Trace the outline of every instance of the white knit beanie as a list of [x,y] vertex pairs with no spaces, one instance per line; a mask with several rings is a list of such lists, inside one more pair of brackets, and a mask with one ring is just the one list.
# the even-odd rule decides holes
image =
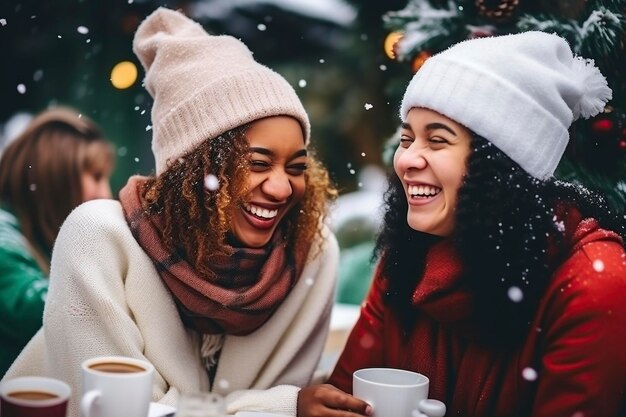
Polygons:
[[139,26],[134,37],[133,50],[140,60],[145,70],[145,87],[154,99],[152,110],[153,135],[152,148],[155,157],[157,175],[165,171],[169,161],[174,161],[192,150],[204,141],[215,137],[231,129],[264,117],[280,115],[292,116],[301,123],[306,144],[310,136],[310,123],[306,112],[293,88],[281,75],[256,62],[248,48],[240,41],[230,36],[213,36],[208,34],[202,26],[176,11],[160,7],[147,17]]
[[526,32],[517,34],[463,41],[428,59],[412,79],[408,86],[401,104],[400,117],[405,122],[410,108],[425,107],[443,114],[490,141],[531,175],[543,180],[552,176],[566,147],[569,137],[568,130],[572,122],[580,117],[588,118],[600,112],[612,95],[605,78],[594,65],[593,61],[574,56],[567,42],[559,36],[542,32]]

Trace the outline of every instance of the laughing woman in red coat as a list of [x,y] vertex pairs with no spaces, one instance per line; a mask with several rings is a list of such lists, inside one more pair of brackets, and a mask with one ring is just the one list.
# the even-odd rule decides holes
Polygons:
[[368,367],[394,367],[420,372],[430,377],[430,396],[447,404],[447,416],[480,417],[583,417],[624,415],[626,380],[626,263],[623,221],[613,216],[601,201],[583,188],[555,180],[553,174],[567,144],[569,125],[579,117],[590,117],[601,111],[612,96],[605,79],[593,63],[574,56],[562,37],[538,32],[527,33],[465,41],[429,59],[410,82],[401,105],[402,131],[386,201],[385,224],[376,244],[379,261],[373,284],[356,325],[329,381],[339,391],[327,385],[307,388],[299,396],[326,416],[349,416],[371,412],[344,392],[351,393],[353,371]]

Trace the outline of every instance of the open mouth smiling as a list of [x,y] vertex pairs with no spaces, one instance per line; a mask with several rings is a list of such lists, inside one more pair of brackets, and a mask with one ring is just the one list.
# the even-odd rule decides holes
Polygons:
[[272,219],[276,217],[278,213],[278,209],[269,209],[258,206],[248,203],[243,203],[243,207],[245,211],[251,214],[260,219],[267,220]]
[[434,197],[439,194],[442,190],[441,188],[429,185],[408,185],[408,193],[411,198],[427,198]]

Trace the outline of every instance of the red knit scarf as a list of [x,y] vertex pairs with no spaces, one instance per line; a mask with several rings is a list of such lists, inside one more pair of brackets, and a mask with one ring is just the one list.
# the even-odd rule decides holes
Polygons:
[[301,254],[287,249],[285,240],[278,231],[271,242],[263,248],[233,248],[234,252],[231,256],[213,255],[207,260],[216,276],[211,279],[199,275],[190,264],[175,251],[170,250],[162,240],[163,220],[157,215],[148,215],[141,191],[146,181],[145,177],[135,176],[130,178],[119,194],[125,217],[136,240],[152,261],[165,284],[173,296],[185,325],[206,334],[224,333],[238,335],[247,335],[265,323],[285,299],[301,274],[308,249]]
[[[493,404],[489,402],[497,397],[497,393],[501,390],[506,367],[506,357],[483,346],[458,337],[453,337],[447,332],[435,332],[429,327],[431,322],[422,321],[418,324],[408,350],[413,353],[407,356],[404,366],[408,369],[418,370],[430,378],[430,397],[447,400],[448,415],[462,415],[459,410],[475,410],[475,415],[488,416],[492,410]],[[434,245],[427,254],[424,274],[414,292],[412,301],[414,306],[420,309],[440,323],[455,327],[463,334],[472,335],[472,328],[468,325],[474,306],[474,298],[461,282],[462,266],[450,240],[444,240]],[[432,343],[424,344],[424,337],[429,337]],[[455,382],[453,391],[449,392],[451,380]],[[453,392],[454,401],[450,401],[450,396]]]

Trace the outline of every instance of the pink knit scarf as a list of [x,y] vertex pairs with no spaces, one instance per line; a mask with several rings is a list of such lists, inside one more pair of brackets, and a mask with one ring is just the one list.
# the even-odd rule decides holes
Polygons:
[[287,249],[287,242],[278,231],[270,243],[262,248],[233,248],[234,252],[231,256],[213,255],[207,259],[216,277],[209,279],[198,274],[190,264],[177,252],[167,248],[162,239],[163,220],[157,215],[149,215],[140,194],[147,178],[134,175],[122,189],[119,195],[126,220],[136,240],[152,261],[165,284],[173,296],[185,325],[206,334],[224,333],[238,335],[247,335],[262,326],[276,310],[287,296],[301,274],[308,248],[303,255]]

